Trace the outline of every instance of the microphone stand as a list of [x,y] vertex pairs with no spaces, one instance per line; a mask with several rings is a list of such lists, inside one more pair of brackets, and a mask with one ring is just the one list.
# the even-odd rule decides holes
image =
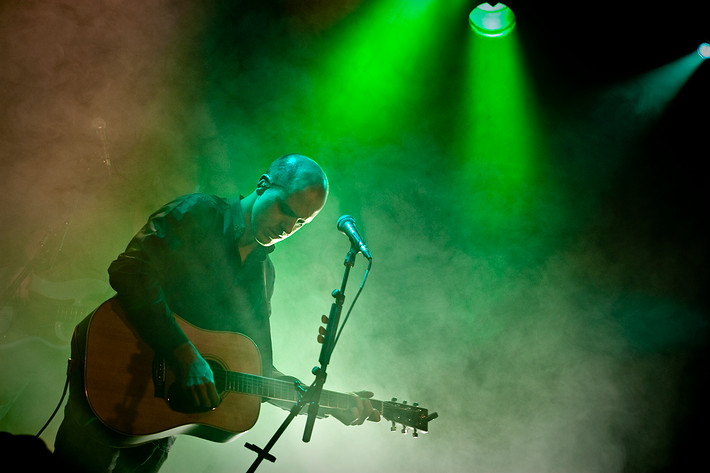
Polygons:
[[319,408],[319,403],[323,386],[327,377],[327,369],[336,341],[336,335],[345,297],[345,289],[350,271],[354,264],[355,258],[359,250],[358,245],[352,244],[344,262],[345,267],[343,279],[340,288],[333,291],[331,296],[335,299],[331,306],[327,325],[319,358],[320,365],[313,368],[312,372],[315,376],[314,382],[306,389],[296,381],[295,386],[302,394],[296,404],[291,408],[288,416],[277,430],[263,449],[246,442],[245,447],[257,453],[257,457],[246,472],[253,473],[264,459],[275,462],[276,458],[269,452],[294,418],[308,404],[308,415],[304,432],[302,438],[303,442],[309,442],[314,424]]

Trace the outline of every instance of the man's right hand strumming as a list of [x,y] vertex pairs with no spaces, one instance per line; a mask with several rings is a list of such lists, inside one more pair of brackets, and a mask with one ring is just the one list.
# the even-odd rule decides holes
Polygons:
[[214,409],[220,404],[221,400],[214,383],[214,375],[209,365],[199,353],[192,343],[188,341],[178,346],[173,352],[173,357],[178,375],[178,380],[188,399],[200,410],[207,410]]

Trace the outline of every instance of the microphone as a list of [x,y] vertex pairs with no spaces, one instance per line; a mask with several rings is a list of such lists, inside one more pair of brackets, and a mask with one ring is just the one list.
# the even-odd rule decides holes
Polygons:
[[372,255],[358,232],[355,225],[355,221],[353,217],[349,215],[342,215],[337,222],[337,229],[342,233],[349,237],[350,240],[353,247],[357,247],[362,254],[369,260],[372,260]]

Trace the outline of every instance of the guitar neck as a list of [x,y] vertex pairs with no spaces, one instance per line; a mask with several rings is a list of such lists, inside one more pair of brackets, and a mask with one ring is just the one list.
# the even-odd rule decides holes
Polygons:
[[[298,402],[300,394],[293,382],[260,376],[246,373],[226,372],[225,388],[230,391],[240,393],[256,395],[275,400],[291,402]],[[336,409],[347,409],[355,406],[355,396],[351,394],[340,393],[333,391],[323,390],[319,402],[322,407]],[[373,407],[381,412],[383,408],[383,401],[370,400]]]

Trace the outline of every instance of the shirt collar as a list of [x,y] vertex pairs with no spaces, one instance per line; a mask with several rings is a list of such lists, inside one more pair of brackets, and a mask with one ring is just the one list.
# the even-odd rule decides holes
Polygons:
[[231,211],[231,222],[232,228],[234,235],[235,240],[238,240],[245,231],[245,227],[243,215],[240,202],[244,197],[240,195],[236,198],[232,198],[230,203]]

